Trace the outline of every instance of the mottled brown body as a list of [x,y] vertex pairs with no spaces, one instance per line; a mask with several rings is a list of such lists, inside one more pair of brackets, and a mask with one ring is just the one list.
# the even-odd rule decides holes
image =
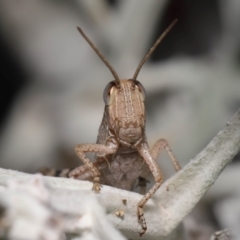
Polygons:
[[[131,191],[135,187],[139,187],[142,194],[146,194],[146,186],[147,182],[146,177],[148,177],[150,173],[149,168],[144,161],[137,151],[133,151],[133,149],[130,149],[124,153],[117,153],[113,155],[109,155],[104,158],[95,157],[93,164],[100,172],[100,184],[111,186]],[[39,170],[43,175],[60,177],[64,177],[68,178],[70,173],[74,169],[68,169],[58,170],[46,168],[43,168]],[[93,181],[92,173],[86,165],[82,165],[73,171],[78,171],[74,177],[75,179]]]
[[[141,177],[145,178],[149,173],[149,168],[147,167],[145,162],[137,150],[136,146],[145,138],[145,118],[144,97],[145,93],[141,84],[132,80],[120,80],[118,86],[115,86],[114,82],[111,82],[105,89],[104,97],[106,105],[102,122],[100,126],[97,140],[97,144],[78,145],[75,150],[81,159],[83,147],[86,152],[96,152],[95,161],[95,165],[88,161],[87,165],[90,164],[93,169],[94,175],[90,174],[85,167],[81,167],[74,170],[69,175],[79,179],[93,178],[101,176],[98,182],[104,184],[128,190],[132,190],[137,178]],[[96,182],[96,188],[98,188],[98,184]]]
[[[160,186],[163,180],[160,169],[157,164],[156,160],[161,150],[165,149],[170,157],[177,172],[181,167],[174,156],[166,140],[162,139],[158,140],[150,152],[145,132],[145,107],[144,103],[145,97],[145,90],[141,83],[137,81],[138,73],[145,62],[170,29],[174,26],[176,19],[165,31],[159,38],[142,60],[137,68],[132,79],[126,79],[120,80],[116,72],[96,47],[79,27],[78,29],[81,34],[93,49],[107,66],[112,73],[115,79],[106,86],[103,96],[105,104],[105,108],[102,122],[99,128],[98,136],[96,144],[80,144],[76,146],[76,153],[84,164],[67,173],[68,177],[85,180],[91,180],[93,183],[93,190],[99,192],[101,188],[101,184],[105,184],[111,186],[127,190],[132,190],[138,179],[140,179],[140,185],[144,188],[146,183],[145,179],[151,172],[154,178],[155,183],[151,189],[144,195],[138,204],[137,209],[138,218],[142,228],[140,235],[143,235],[147,229],[146,221],[144,217],[143,208],[146,203],[157,190]],[[93,163],[86,155],[87,151],[95,153],[95,158]]]
[[[122,154],[118,153],[109,156],[105,159],[97,158],[95,163],[93,163],[95,167],[99,170],[100,174],[100,184],[108,185],[111,186],[131,191],[137,183],[138,177],[146,178],[150,173],[149,169],[144,162],[142,157],[136,152],[126,153]],[[86,180],[93,181],[92,175],[90,171],[84,165],[78,169],[82,172],[80,174],[74,177],[80,180]]]

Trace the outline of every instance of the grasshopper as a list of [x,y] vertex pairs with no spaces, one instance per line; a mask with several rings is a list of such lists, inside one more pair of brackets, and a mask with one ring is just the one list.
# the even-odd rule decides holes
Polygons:
[[[139,202],[137,208],[138,219],[142,228],[139,235],[141,236],[147,231],[147,225],[144,216],[143,208],[147,202],[158,189],[162,183],[163,179],[161,171],[156,162],[158,156],[161,150],[165,149],[171,160],[176,171],[180,170],[180,165],[175,157],[166,140],[162,139],[157,141],[150,151],[145,132],[146,117],[144,99],[145,101],[145,90],[143,85],[136,79],[143,65],[166,35],[176,23],[176,19],[160,36],[155,43],[141,61],[131,79],[120,79],[114,69],[98,49],[86,35],[81,28],[77,27],[79,32],[109,69],[115,80],[108,83],[104,90],[103,97],[105,103],[105,107],[102,121],[99,130],[96,144],[78,144],[75,149],[77,155],[82,160],[84,164],[72,170],[68,173],[68,177],[86,180],[91,180],[93,184],[92,190],[98,193],[101,189],[101,184],[107,185],[127,190],[132,190],[135,184],[137,179],[145,179],[151,172],[155,180],[155,184],[142,198]],[[95,160],[93,163],[86,155],[87,151],[95,153]]]

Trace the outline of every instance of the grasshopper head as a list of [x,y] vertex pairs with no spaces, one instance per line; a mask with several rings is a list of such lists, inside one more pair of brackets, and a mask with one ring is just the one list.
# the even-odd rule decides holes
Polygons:
[[145,105],[144,107],[145,92],[144,88],[141,83],[136,80],[129,79],[127,80],[120,80],[119,82],[113,81],[109,83],[106,87],[104,91],[104,101],[106,105],[106,109],[110,128],[110,130],[119,140],[122,143],[133,145],[139,141],[140,141],[143,135],[145,124]]

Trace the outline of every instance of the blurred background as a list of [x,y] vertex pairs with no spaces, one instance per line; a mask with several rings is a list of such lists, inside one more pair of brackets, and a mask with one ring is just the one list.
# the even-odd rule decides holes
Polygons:
[[[0,0],[0,73],[1,79],[0,98],[0,167],[33,173],[45,166],[58,169],[77,166],[80,162],[73,151],[77,143],[95,143],[103,113],[104,105],[102,98],[104,88],[114,77],[77,31],[76,26],[80,26],[106,57],[116,70],[120,78],[131,78],[141,59],[158,37],[176,17],[179,21],[163,41],[143,67],[138,78],[146,88],[147,134],[150,146],[159,138],[166,138],[183,167],[206,146],[240,106],[240,13],[240,0],[204,0],[200,1],[182,0],[75,0],[71,1],[55,0],[50,1],[44,0],[29,1],[25,0]],[[231,226],[235,234],[238,230],[240,213],[239,165],[237,156],[208,193],[203,201],[190,216],[186,218],[186,225],[192,239],[208,239],[209,235],[215,230]],[[175,173],[166,155],[162,154],[159,163],[163,170],[165,179]]]

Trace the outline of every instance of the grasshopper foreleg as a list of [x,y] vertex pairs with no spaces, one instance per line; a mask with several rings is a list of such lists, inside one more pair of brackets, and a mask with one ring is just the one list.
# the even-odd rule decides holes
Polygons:
[[162,174],[159,167],[158,166],[156,160],[161,150],[165,149],[170,157],[176,171],[180,170],[181,169],[180,165],[175,157],[166,140],[162,139],[159,139],[155,144],[151,152],[151,154],[149,148],[146,142],[142,142],[137,148],[140,154],[148,165],[152,173],[155,180],[155,184],[153,186],[143,197],[138,204],[137,212],[139,221],[140,221],[142,227],[142,231],[140,232],[140,236],[141,236],[146,232],[147,228],[146,221],[144,215],[143,208],[147,202],[157,190],[158,190],[162,183],[163,179]]
[[[118,147],[117,143],[113,141],[106,143],[106,146],[101,144],[80,144],[76,146],[75,150],[77,154],[90,171],[92,175],[93,181],[93,188],[92,188],[95,192],[99,192],[101,188],[100,181],[100,173],[98,169],[85,154],[87,152],[93,152],[97,154],[104,155],[102,156],[115,153]],[[81,166],[74,169],[69,173],[69,177],[73,177],[73,178],[78,175],[82,168],[81,169]]]

